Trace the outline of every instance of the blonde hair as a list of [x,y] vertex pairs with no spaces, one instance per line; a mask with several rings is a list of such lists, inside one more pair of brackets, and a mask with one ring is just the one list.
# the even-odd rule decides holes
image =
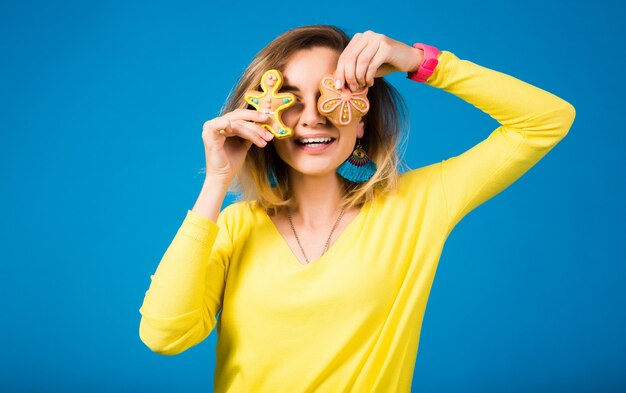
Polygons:
[[[372,161],[378,166],[373,178],[364,183],[353,183],[341,177],[344,192],[341,207],[351,208],[374,199],[379,192],[388,192],[396,189],[400,167],[405,165],[398,153],[403,152],[408,135],[404,130],[408,119],[406,104],[397,90],[382,78],[377,78],[374,84],[369,90],[370,110],[364,118],[365,126],[361,144]],[[327,47],[341,53],[351,40],[345,32],[335,26],[327,25],[310,25],[296,28],[288,31],[277,37],[258,53],[242,74],[221,111],[222,115],[238,108],[254,108],[247,105],[243,98],[245,91],[260,89],[260,78],[267,69],[276,69],[283,71],[291,55],[300,50],[316,47]],[[252,144],[247,154],[242,168],[231,185],[229,192],[240,194],[240,200],[255,201],[267,211],[272,210],[275,214],[280,207],[288,205],[293,202],[289,193],[287,164],[279,157],[272,143],[263,148]],[[269,183],[269,170],[273,164],[279,182],[273,189]]]

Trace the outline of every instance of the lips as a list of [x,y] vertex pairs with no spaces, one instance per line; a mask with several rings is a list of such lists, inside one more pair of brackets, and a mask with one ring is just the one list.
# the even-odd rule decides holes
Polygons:
[[335,138],[327,137],[308,137],[306,138],[300,138],[296,139],[296,143],[303,145],[307,144],[320,144],[318,143],[324,144],[331,143],[334,139]]
[[331,146],[333,146],[335,142],[335,138],[330,138],[330,142],[307,143],[303,143],[296,139],[296,145],[299,149],[309,153],[317,153],[322,152],[326,150]]

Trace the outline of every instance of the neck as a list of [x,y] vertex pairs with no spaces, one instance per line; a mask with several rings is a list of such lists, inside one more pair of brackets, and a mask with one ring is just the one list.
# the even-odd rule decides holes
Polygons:
[[341,211],[340,206],[342,194],[342,186],[337,174],[333,172],[327,175],[321,176],[309,176],[298,174],[290,176],[290,187],[295,202],[295,206],[290,206],[292,217],[299,222],[299,227],[314,230],[327,230],[330,223],[334,223]]

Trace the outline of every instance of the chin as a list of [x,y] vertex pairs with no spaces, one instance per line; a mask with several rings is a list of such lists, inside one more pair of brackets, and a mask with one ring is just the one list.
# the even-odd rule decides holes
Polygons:
[[336,173],[336,168],[328,167],[330,168],[321,168],[318,166],[314,167],[301,166],[297,167],[292,167],[292,170],[299,175],[310,176],[314,176],[321,177],[326,176],[332,173]]

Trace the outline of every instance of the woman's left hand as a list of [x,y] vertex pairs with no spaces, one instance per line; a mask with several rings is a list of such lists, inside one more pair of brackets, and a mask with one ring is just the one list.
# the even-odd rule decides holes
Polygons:
[[346,83],[353,92],[367,86],[372,87],[375,77],[381,77],[393,72],[412,72],[417,70],[423,59],[423,51],[372,31],[366,31],[355,35],[339,57],[337,68],[335,72],[336,85],[342,86]]

